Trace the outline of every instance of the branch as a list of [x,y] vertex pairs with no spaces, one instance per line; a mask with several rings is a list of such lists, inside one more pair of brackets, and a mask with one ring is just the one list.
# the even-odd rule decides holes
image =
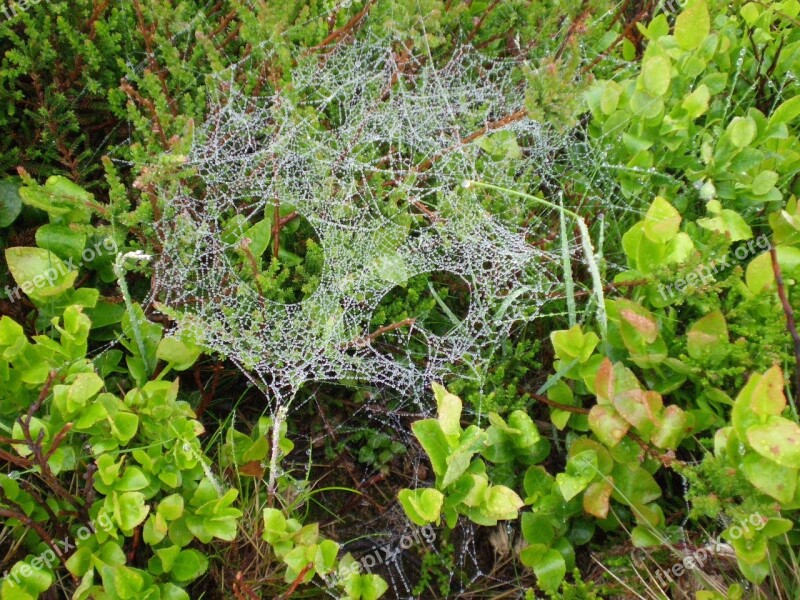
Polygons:
[[[73,506],[78,513],[88,521],[88,515],[86,511],[86,506],[82,504],[78,498],[65,489],[53,474],[48,463],[49,456],[44,453],[42,446],[45,430],[40,430],[36,440],[33,439],[30,428],[34,414],[38,411],[48,396],[52,385],[57,375],[57,371],[51,370],[38,398],[29,408],[26,415],[18,419],[23,434],[24,442],[30,450],[33,456],[32,467],[38,467],[38,476],[59,496]],[[68,423],[54,438],[53,443],[56,450],[73,425]]]
[[280,597],[280,600],[288,599],[292,595],[304,578],[313,565],[314,564],[310,562],[301,570],[286,593]]
[[236,575],[232,586],[234,595],[237,600],[260,600],[252,589],[243,579],[243,575],[241,571],[238,571]]
[[364,8],[355,15],[341,28],[333,32],[329,35],[318,45],[311,48],[311,50],[317,50],[322,49],[334,42],[355,28],[358,24],[366,15],[376,0],[370,0],[365,4]]
[[26,525],[35,531],[39,536],[51,549],[61,562],[65,564],[64,559],[60,550],[55,543],[52,538],[42,526],[41,524],[25,514],[21,506],[9,499],[4,490],[0,487],[0,499],[11,508],[4,508],[0,507],[0,516],[9,519],[15,519]]
[[351,342],[344,347],[347,348],[354,347],[359,348],[369,345],[372,341],[387,333],[407,326],[411,326],[415,324],[417,318],[408,318],[389,325],[383,326],[368,335]]
[[158,116],[158,113],[152,101],[145,98],[134,89],[124,78],[119,88],[128,95],[128,97],[142,105],[149,111],[153,124],[153,128],[158,135],[163,146],[164,150],[169,150],[170,146],[163,127]]
[[584,66],[581,71],[584,74],[589,72],[607,56],[621,42],[625,39],[630,39],[636,25],[649,14],[649,9],[646,7],[635,15],[633,19],[628,23],[623,32],[619,34],[615,40],[589,64]]
[[577,414],[589,414],[590,410],[582,407],[573,406],[564,404],[551,400],[545,396],[521,389],[518,389],[519,393],[523,395],[527,395],[536,400],[553,408]]
[[468,44],[472,42],[477,35],[481,28],[485,20],[494,9],[500,4],[501,0],[495,0],[490,6],[486,8],[481,16],[475,24],[473,29],[469,35],[467,39]]
[[458,145],[447,149],[436,155],[424,161],[415,167],[412,171],[418,173],[428,170],[437,159],[458,147],[466,145],[489,132],[496,130],[527,117],[527,109],[521,109],[500,119],[488,123],[484,126],[465,137],[461,139]]

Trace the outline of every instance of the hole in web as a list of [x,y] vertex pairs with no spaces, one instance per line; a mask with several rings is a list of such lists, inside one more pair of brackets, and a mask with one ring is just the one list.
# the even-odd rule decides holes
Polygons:
[[[470,287],[467,281],[459,275],[446,271],[435,271],[414,276],[407,280],[404,285],[394,286],[379,302],[374,310],[370,328],[373,332],[387,329],[410,318],[415,319],[413,329],[417,330],[421,329],[437,337],[444,337],[460,326],[467,317],[470,309]],[[409,326],[388,330],[375,340],[373,345],[390,352],[393,347],[403,348],[402,353],[426,355],[429,342],[424,336],[413,336],[409,339]],[[409,312],[409,307],[414,307],[413,314]]]
[[[299,303],[312,295],[319,286],[324,266],[324,257],[319,236],[307,218],[296,211],[293,206],[284,204],[278,207],[268,204],[260,215],[252,220],[243,231],[245,242],[239,249],[242,279],[249,282],[252,289],[266,300],[283,304]],[[242,224],[234,223],[234,229],[243,229]]]

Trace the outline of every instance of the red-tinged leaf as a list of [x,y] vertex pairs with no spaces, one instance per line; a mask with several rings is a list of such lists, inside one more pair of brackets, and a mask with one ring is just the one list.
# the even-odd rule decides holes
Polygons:
[[600,366],[595,379],[595,390],[599,404],[610,404],[614,396],[614,368],[613,364],[608,358],[604,358]]
[[656,430],[652,433],[651,442],[661,448],[675,450],[683,439],[689,424],[689,414],[684,411],[678,406],[672,405],[663,410],[661,421],[657,426]]
[[239,467],[239,473],[249,476],[257,478],[263,477],[265,470],[262,465],[261,461],[254,460],[244,464]]
[[607,446],[612,447],[616,445],[625,435],[631,426],[625,419],[621,417],[613,406],[606,406],[596,405],[590,410],[589,419],[589,426],[601,442]]
[[628,309],[620,309],[620,316],[626,321],[643,337],[646,342],[651,343],[655,340],[658,334],[658,327],[656,321],[651,318]]
[[780,415],[786,407],[787,403],[784,391],[784,379],[782,371],[778,365],[774,365],[762,375],[753,391],[751,399],[751,409],[757,414],[763,416],[776,415]]
[[608,515],[610,507],[610,499],[613,487],[613,478],[608,478],[608,480],[600,481],[592,483],[586,490],[583,497],[583,507],[585,512],[599,519],[605,519]]

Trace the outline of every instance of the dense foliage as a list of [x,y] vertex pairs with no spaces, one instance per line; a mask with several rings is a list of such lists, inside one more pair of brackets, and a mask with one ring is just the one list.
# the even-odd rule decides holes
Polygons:
[[[800,2],[694,0],[482,1],[402,0],[251,2],[57,0],[16,4],[0,16],[0,236],[6,268],[0,275],[0,571],[0,598],[142,599],[300,597],[380,598],[403,597],[698,598],[796,598],[800,593],[800,420],[800,340],[794,318],[800,269],[800,83]],[[218,354],[192,335],[170,335],[183,312],[167,306],[153,264],[165,258],[165,221],[177,221],[164,190],[188,189],[202,199],[207,189],[183,163],[199,127],[232,90],[257,98],[281,92],[308,111],[294,78],[299,65],[325,61],[331,49],[365,40],[393,47],[399,64],[448,66],[470,44],[489,60],[511,65],[525,109],[476,126],[464,142],[481,150],[479,169],[462,187],[484,210],[514,229],[539,219],[546,238],[523,240],[548,256],[560,278],[537,317],[518,321],[487,355],[455,361],[419,405],[363,380],[337,380],[305,385],[289,409],[269,410],[264,385],[235,357]],[[284,204],[255,220],[220,220],[218,234],[242,250],[229,255],[230,271],[272,303],[297,303],[313,293],[327,267],[313,227]],[[389,260],[394,287],[371,316],[374,333],[356,342],[424,364],[425,340],[402,333],[415,322],[444,333],[457,325],[475,291],[469,283],[430,272],[407,277]],[[517,172],[525,145],[507,125],[524,117],[542,124],[546,170]],[[397,215],[391,180],[371,184],[380,215]],[[416,218],[439,218],[412,202],[392,223],[406,236]],[[316,130],[335,127],[335,113],[309,118]],[[473,68],[465,85],[488,85],[485,73]],[[521,188],[491,185],[497,169]],[[522,290],[502,290],[512,303]],[[432,157],[411,156],[421,166]]]

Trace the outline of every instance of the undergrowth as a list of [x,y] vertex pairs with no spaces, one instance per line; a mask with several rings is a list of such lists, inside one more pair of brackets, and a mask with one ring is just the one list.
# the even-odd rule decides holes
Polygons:
[[794,599],[800,592],[797,519],[800,506],[800,428],[797,411],[800,341],[794,319],[800,273],[799,2],[627,1],[449,1],[56,1],[21,4],[0,15],[0,236],[8,269],[0,275],[0,598],[488,598]]

